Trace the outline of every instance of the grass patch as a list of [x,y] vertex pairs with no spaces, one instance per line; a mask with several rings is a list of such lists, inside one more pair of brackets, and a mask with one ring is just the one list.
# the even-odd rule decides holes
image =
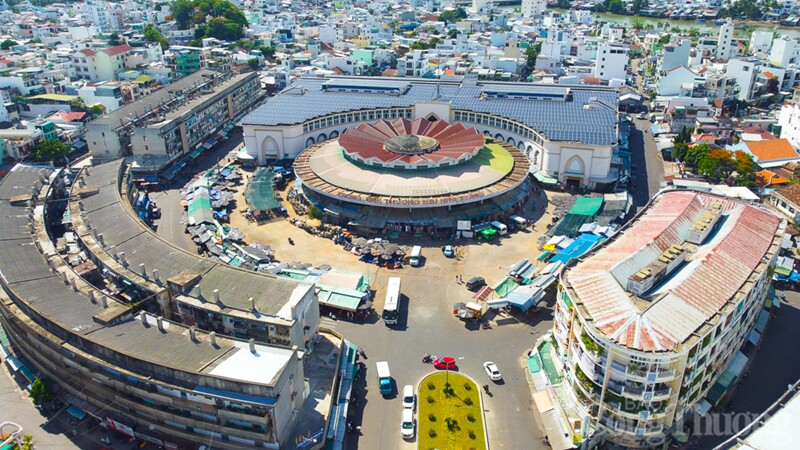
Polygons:
[[505,173],[509,172],[513,169],[514,163],[513,157],[508,151],[498,144],[486,144],[471,161],[484,166],[488,166],[492,169],[498,172]]
[[[485,441],[483,427],[483,417],[480,407],[480,403],[471,395],[477,390],[477,386],[462,375],[455,373],[438,372],[426,378],[427,396],[433,397],[434,402],[422,402],[419,406],[420,417],[425,417],[429,419],[426,424],[427,432],[418,435],[418,448],[423,449],[459,450],[471,448],[483,449]],[[431,416],[443,419],[435,421],[430,421]],[[435,388],[430,388],[431,383]]]

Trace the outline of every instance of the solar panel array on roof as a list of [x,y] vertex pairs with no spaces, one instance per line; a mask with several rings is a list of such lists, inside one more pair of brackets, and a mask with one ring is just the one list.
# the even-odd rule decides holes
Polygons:
[[[242,125],[280,126],[300,124],[313,119],[341,112],[390,108],[411,107],[420,102],[429,102],[438,97],[441,102],[451,104],[451,109],[489,114],[517,121],[537,130],[550,140],[577,142],[586,145],[614,145],[618,142],[616,129],[618,96],[617,90],[602,87],[569,87],[570,97],[563,101],[491,97],[480,95],[483,90],[515,89],[521,92],[517,84],[489,83],[474,84],[442,80],[438,84],[427,81],[412,79],[408,81],[408,89],[401,95],[377,95],[373,92],[342,91],[323,89],[325,85],[333,80],[365,86],[373,84],[379,86],[387,81],[378,78],[343,78],[330,79],[318,78],[301,78],[242,119]],[[584,108],[593,99],[609,107]],[[549,92],[547,87],[531,85],[531,89],[540,89],[543,95]],[[553,93],[563,92],[564,87],[555,87]]]

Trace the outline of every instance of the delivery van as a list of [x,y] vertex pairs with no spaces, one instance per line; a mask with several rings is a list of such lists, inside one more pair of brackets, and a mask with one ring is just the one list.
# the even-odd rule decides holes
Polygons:
[[409,260],[409,264],[412,266],[419,266],[421,262],[421,257],[422,247],[420,246],[414,246],[411,251],[410,257]]
[[506,225],[498,221],[493,221],[489,224],[493,227],[498,230],[498,231],[501,236],[507,234],[508,230]]

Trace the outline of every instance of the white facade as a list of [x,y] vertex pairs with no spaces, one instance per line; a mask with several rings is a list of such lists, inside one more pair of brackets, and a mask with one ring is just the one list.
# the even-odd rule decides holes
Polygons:
[[773,37],[773,33],[770,31],[753,31],[751,35],[749,46],[749,52],[752,56],[757,53],[766,53],[770,52],[772,45]]
[[778,124],[781,128],[780,138],[787,139],[793,147],[800,148],[800,104],[796,103],[782,105],[779,115]]
[[542,15],[546,8],[546,1],[542,0],[522,0],[521,9],[523,17],[529,18],[538,17]]
[[769,61],[785,66],[798,62],[798,53],[800,53],[800,47],[798,47],[796,40],[783,36],[782,38],[776,39],[772,42],[772,48],[769,57]]
[[608,82],[613,79],[626,80],[628,60],[627,48],[616,46],[606,43],[598,44],[597,55],[595,62],[594,76]]
[[720,28],[719,35],[717,43],[716,58],[725,61],[731,58],[733,47],[732,41],[734,30],[734,24],[729,18]]
[[697,77],[695,73],[689,69],[683,66],[679,66],[661,74],[657,82],[657,93],[661,96],[676,96],[681,95],[681,90],[682,86],[688,83],[693,83]]
[[737,85],[741,88],[737,96],[738,100],[748,100],[752,98],[752,92],[756,74],[755,74],[757,65],[755,61],[742,59],[731,59],[726,66],[726,73],[733,76],[736,80]]
[[78,94],[84,101],[87,106],[92,106],[98,104],[105,106],[106,112],[110,112],[120,108],[125,104],[120,91],[116,90],[119,96],[114,96],[111,89],[104,89],[98,86],[92,85],[86,85],[77,90]]
[[691,39],[682,39],[679,44],[673,44],[664,47],[661,58],[661,70],[668,71],[679,66],[687,66],[688,64],[691,47]]

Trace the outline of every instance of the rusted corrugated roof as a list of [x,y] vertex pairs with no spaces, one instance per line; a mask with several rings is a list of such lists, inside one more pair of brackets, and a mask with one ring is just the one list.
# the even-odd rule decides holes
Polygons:
[[[767,253],[780,224],[780,219],[771,212],[756,206],[707,194],[685,191],[663,193],[634,224],[611,242],[599,249],[566,273],[566,280],[576,293],[575,302],[583,305],[595,327],[610,340],[634,349],[644,351],[665,351],[675,348],[723,308],[730,298],[734,296]],[[659,290],[665,290],[663,297],[641,309],[632,296],[626,289],[628,278],[654,260],[672,245],[685,243],[690,228],[701,216],[711,202],[720,202],[723,218],[714,235],[687,258],[685,265]]]

